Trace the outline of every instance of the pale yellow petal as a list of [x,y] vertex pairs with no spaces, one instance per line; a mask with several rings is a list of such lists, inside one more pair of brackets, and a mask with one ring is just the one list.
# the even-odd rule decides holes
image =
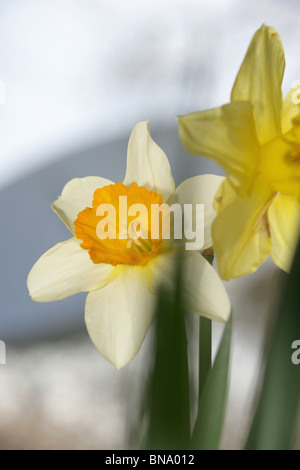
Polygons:
[[123,266],[119,271],[118,275],[113,281],[102,288],[88,294],[86,302],[85,315],[86,325],[90,336],[94,344],[100,353],[110,362],[118,368],[122,367],[132,360],[139,350],[153,317],[155,310],[156,297],[149,293],[147,285],[147,270],[146,266]]
[[128,187],[134,182],[139,185],[163,195],[164,202],[166,202],[175,190],[175,186],[167,156],[163,151],[153,140],[150,135],[150,129],[148,121],[140,122],[135,126],[129,139],[127,155],[127,168],[125,177],[123,184]]
[[75,238],[72,238],[63,242],[59,243],[42,255],[32,268],[28,276],[27,284],[32,300],[39,302],[46,302],[63,299],[79,292],[83,292],[99,288],[114,277],[114,272],[116,268],[108,264],[94,264],[91,260],[87,251],[80,247],[81,242]]
[[257,179],[249,195],[242,198],[236,195],[230,184],[227,180],[222,184],[216,196],[216,207],[218,214],[212,225],[213,244],[216,256],[217,264],[220,275],[223,279],[228,280],[231,278],[239,277],[255,271],[260,264],[265,260],[271,249],[271,244],[268,224],[266,213],[271,200],[274,194],[264,183]]
[[252,110],[252,104],[243,102],[232,103],[206,111],[189,114],[185,116],[179,117],[179,135],[187,151],[194,155],[200,155],[209,157],[216,161],[224,168],[231,183],[240,194],[245,194],[249,190],[256,172],[258,152],[258,144],[256,136]]
[[186,310],[218,321],[227,321],[230,315],[231,307],[228,296],[220,278],[208,261],[206,261],[200,253],[187,253],[184,260],[184,266],[183,270],[184,274],[184,303]]
[[[212,266],[203,257],[199,252],[185,252],[183,257],[182,276],[182,290],[184,308],[188,311],[219,321],[227,321],[231,310],[230,302],[226,291],[220,278]],[[169,253],[157,257],[149,263],[149,288],[151,292],[157,293],[159,286],[162,285],[173,294],[175,285],[174,280],[174,275],[176,271],[176,253]]]
[[273,139],[281,134],[281,114],[282,98],[281,87],[285,65],[284,51],[280,37],[273,28],[263,25],[255,34],[252,40],[233,87],[231,97],[231,101],[249,101],[253,104],[257,135],[261,145]]
[[224,177],[220,176],[207,174],[208,175],[201,175],[189,178],[184,181],[177,187],[171,202],[171,204],[178,203],[182,206],[182,210],[184,214],[184,204],[192,204],[192,213],[193,217],[191,222],[194,230],[203,230],[202,218],[199,221],[196,217],[196,204],[204,204],[204,244],[194,249],[205,249],[212,246],[211,226],[212,222],[216,215],[216,213],[213,207],[214,198],[219,187],[224,180]]
[[52,208],[70,230],[74,234],[74,226],[73,222],[77,219],[77,214],[87,207],[92,207],[93,196],[96,189],[100,188],[107,185],[113,184],[113,182],[107,179],[99,177],[89,176],[91,177],[76,178],[69,181],[64,187],[61,196],[52,204]]
[[300,223],[300,202],[295,198],[291,196],[278,194],[270,206],[268,212],[268,218],[270,227],[272,246],[271,256],[276,265],[288,272],[290,269],[299,235]]

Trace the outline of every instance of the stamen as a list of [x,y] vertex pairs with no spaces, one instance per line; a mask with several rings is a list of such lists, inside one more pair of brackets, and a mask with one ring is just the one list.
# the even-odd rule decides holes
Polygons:
[[[119,264],[138,265],[142,265],[146,263],[158,253],[162,248],[162,238],[152,240],[150,235],[151,233],[151,205],[162,205],[162,195],[138,186],[134,182],[128,189],[121,183],[116,183],[97,189],[94,194],[94,198],[92,208],[87,208],[79,213],[75,223],[75,236],[82,241],[81,247],[89,251],[90,258],[95,263],[107,263],[115,266]],[[147,209],[146,213],[148,217],[143,216],[133,218],[127,214],[119,213],[119,199],[122,195],[127,197],[128,208],[135,204],[142,205]],[[109,217],[105,216],[107,204],[113,210],[109,212]],[[97,236],[97,227],[99,223],[101,227],[100,233],[104,236]],[[101,209],[97,215],[97,209],[104,204]],[[110,219],[115,215],[114,221]],[[124,216],[125,220],[120,220]]]
[[300,144],[294,144],[293,148],[290,153],[290,157],[293,163],[296,164],[300,164]]

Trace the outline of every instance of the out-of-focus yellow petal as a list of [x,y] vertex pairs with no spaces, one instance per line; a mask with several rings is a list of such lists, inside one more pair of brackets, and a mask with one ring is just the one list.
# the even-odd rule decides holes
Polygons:
[[296,117],[300,115],[300,80],[297,86],[291,89],[287,95],[283,103],[281,117],[282,129],[282,133],[284,134],[292,130],[294,125],[293,121]]
[[252,104],[244,102],[236,102],[206,111],[189,114],[185,116],[179,117],[179,135],[187,151],[194,155],[201,155],[209,157],[215,160],[224,168],[231,183],[241,195],[246,194],[252,184],[256,169],[258,153],[258,143],[255,131]]
[[289,272],[299,234],[300,224],[300,202],[291,196],[278,194],[271,204],[268,211],[268,217],[270,228],[272,247],[271,256],[275,264],[285,271]]
[[173,193],[175,189],[175,185],[167,156],[159,146],[151,139],[149,121],[144,121],[137,123],[131,134],[128,145],[127,158],[127,166],[125,178],[123,184],[128,187],[134,182],[139,186],[143,186],[147,189],[163,195],[165,203]]
[[264,261],[271,249],[271,244],[267,217],[266,213],[270,202],[273,196],[272,190],[263,183],[258,178],[253,186],[250,194],[242,198],[237,196],[230,184],[227,180],[222,184],[216,196],[215,205],[218,214],[213,223],[212,230],[214,246],[219,273],[223,279],[227,280],[245,275],[255,271],[260,264]]
[[100,289],[89,293],[87,297],[85,311],[85,318],[87,329],[92,340],[99,352],[110,362],[119,368],[127,364],[137,353],[142,343],[150,324],[154,314],[156,297],[148,291],[148,270],[146,266],[122,266],[119,270],[118,275],[112,282]]
[[231,97],[231,101],[250,101],[254,107],[254,116],[258,138],[261,145],[275,138],[281,134],[281,114],[282,98],[281,87],[285,65],[284,52],[280,37],[273,28],[263,25],[255,34],[252,40],[233,87]]

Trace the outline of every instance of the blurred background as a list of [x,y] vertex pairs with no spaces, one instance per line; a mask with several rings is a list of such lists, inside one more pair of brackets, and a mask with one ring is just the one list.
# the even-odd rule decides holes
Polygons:
[[[125,176],[127,141],[137,121],[150,119],[152,137],[168,155],[176,184],[188,177],[209,172],[223,174],[213,162],[187,155],[178,137],[176,115],[220,105],[229,101],[231,88],[253,34],[264,23],[273,26],[282,37],[287,63],[283,86],[284,95],[300,77],[299,49],[300,37],[300,3],[296,0],[201,0],[128,1],[80,0],[0,0],[0,256],[1,270],[0,339],[6,343],[6,365],[0,365],[0,449],[126,449],[128,430],[128,411],[134,404],[130,398],[139,388],[151,338],[149,334],[138,355],[126,368],[117,371],[99,355],[90,341],[84,325],[84,294],[49,304],[34,304],[29,297],[25,283],[29,270],[42,253],[59,241],[69,238],[69,232],[49,207],[72,177],[97,175],[121,182]],[[242,447],[254,401],[264,337],[278,271],[268,260],[255,274],[226,284],[235,313],[229,397],[222,448],[235,449]],[[218,344],[222,327],[214,323],[214,351]]]

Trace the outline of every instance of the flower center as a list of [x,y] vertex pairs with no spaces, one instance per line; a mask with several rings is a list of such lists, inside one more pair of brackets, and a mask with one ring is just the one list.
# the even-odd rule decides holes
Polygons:
[[293,164],[298,165],[300,165],[300,143],[295,143],[290,153],[290,157]]
[[259,170],[265,181],[272,187],[275,192],[279,192],[283,194],[292,195],[300,199],[300,142],[288,140],[284,137],[280,137],[265,145],[261,148],[261,152]]
[[[75,222],[75,236],[84,242],[79,246],[89,251],[90,258],[95,263],[107,263],[115,266],[119,264],[136,265],[144,265],[162,249],[163,234],[169,227],[168,211],[162,203],[162,195],[156,193],[134,183],[128,188],[119,182],[97,189],[94,194],[92,208],[87,208],[79,213]],[[153,206],[156,209],[153,217]]]

